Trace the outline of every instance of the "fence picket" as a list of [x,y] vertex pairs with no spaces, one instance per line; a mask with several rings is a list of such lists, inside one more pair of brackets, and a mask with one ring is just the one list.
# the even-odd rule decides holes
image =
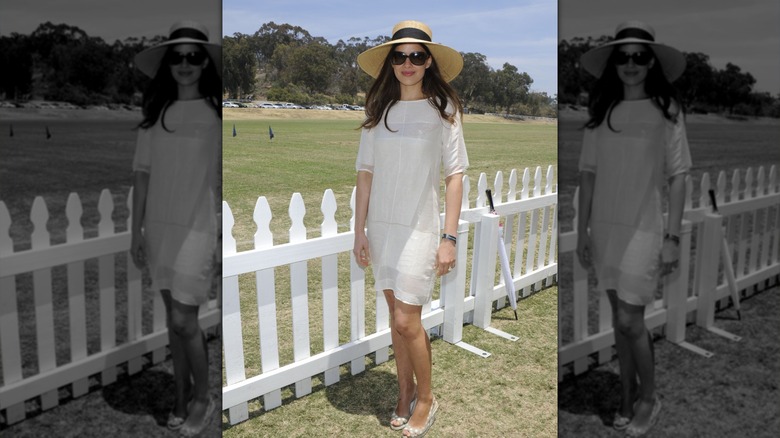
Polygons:
[[[522,211],[519,215],[517,240],[517,254],[515,258],[513,276],[519,276],[524,273],[522,272],[524,257],[523,257],[525,244],[526,226],[528,213],[526,211]],[[522,182],[522,187],[519,198],[521,200],[528,199],[529,195],[530,172],[528,168],[525,168],[523,173]]]
[[[38,368],[41,373],[56,369],[53,307],[52,294],[52,283],[51,266],[33,271],[34,302],[36,310],[35,314],[36,326],[36,336],[38,359]],[[30,218],[34,228],[31,238],[32,250],[42,251],[50,247],[50,235],[46,227],[49,215],[46,205],[42,197],[38,196],[34,200]],[[57,389],[41,394],[41,410],[48,410],[58,404]]]
[[[537,261],[536,265],[538,270],[544,266],[544,262],[548,245],[550,230],[550,217],[553,207],[551,206],[543,207],[543,215],[542,228],[540,234]],[[552,166],[549,166],[547,173],[546,182],[543,193],[548,194],[552,193],[552,179],[553,177]],[[542,283],[540,279],[535,285],[533,290],[540,291]],[[541,179],[539,181],[541,184]]]
[[[526,258],[526,266],[525,273],[527,274],[533,271],[534,267],[534,263],[537,247],[539,228],[539,216],[541,212],[537,209],[535,209],[530,212],[531,218],[531,226],[528,241],[528,248]],[[541,167],[537,165],[534,177],[534,182],[533,197],[537,197],[541,195],[542,179]],[[530,295],[532,285],[527,285],[522,292],[522,297],[526,297]]]
[[[310,357],[310,333],[308,303],[308,261],[302,261],[290,264],[290,279],[294,350],[294,360],[299,361]],[[290,243],[302,242],[306,240],[306,229],[303,222],[306,211],[302,196],[297,192],[292,195],[289,210],[289,216],[292,222],[289,232]],[[295,387],[295,393],[298,398],[311,393],[311,378],[307,377],[296,382]]]
[[[69,316],[71,361],[78,361],[87,357],[86,303],[85,296],[84,261],[81,260],[67,264],[68,291],[69,301],[68,300]],[[68,224],[66,231],[66,240],[69,243],[84,241],[84,232],[80,222],[83,212],[82,203],[77,193],[71,193],[66,204],[66,213]],[[88,378],[82,378],[72,384],[73,396],[78,397],[88,392]]]
[[[323,312],[323,333],[324,351],[329,351],[339,346],[338,335],[338,279],[337,254],[322,256],[322,271],[321,269],[323,296],[322,300]],[[338,230],[335,215],[337,208],[335,196],[331,189],[327,189],[322,200],[321,209],[324,219],[321,225],[321,235],[324,237],[336,235]],[[325,371],[324,377],[325,385],[328,386],[339,381],[339,367],[337,363],[335,366]]]
[[[19,332],[19,322],[17,305],[15,276],[0,277],[0,357],[2,361],[3,383],[7,385],[23,380]],[[13,251],[13,242],[10,236],[11,218],[5,203],[0,200],[0,257],[11,255]],[[24,401],[8,406],[6,410],[6,423],[13,424],[25,418],[25,410]]]
[[[100,327],[101,351],[107,351],[116,346],[116,302],[114,280],[114,255],[105,255],[98,258],[98,282],[100,302]],[[114,225],[111,215],[113,208],[113,201],[109,191],[105,189],[101,192],[98,204],[100,219],[98,226],[98,236],[106,236],[114,233]],[[105,385],[116,381],[117,373],[116,367],[109,367],[101,373],[101,383]]]
[[[503,172],[498,170],[494,179],[493,198],[496,205],[503,203]],[[505,220],[503,227],[503,242],[507,250],[508,256],[511,256],[511,227],[508,227]],[[501,296],[497,301],[497,308],[502,308],[506,306],[506,296]],[[509,237],[509,243],[507,243],[507,237]],[[512,280],[506,279],[502,281],[510,281]],[[504,278],[502,274],[500,278]]]

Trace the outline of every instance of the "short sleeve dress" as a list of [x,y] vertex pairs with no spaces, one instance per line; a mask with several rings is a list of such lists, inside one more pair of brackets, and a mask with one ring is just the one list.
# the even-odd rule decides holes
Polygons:
[[147,129],[139,129],[133,166],[133,170],[150,173],[145,209],[143,229],[153,290],[170,290],[174,300],[187,305],[200,305],[209,300],[219,227],[217,218],[219,175],[221,151],[221,123],[213,107],[205,99],[176,101],[164,112],[164,123],[170,132],[164,130],[160,122]]
[[396,298],[407,304],[424,305],[430,301],[435,277],[435,258],[440,240],[439,205],[440,182],[443,173],[444,177],[464,172],[469,165],[459,115],[455,114],[455,120],[452,124],[441,118],[437,109],[427,100],[399,101],[386,113],[388,130],[383,122],[371,129],[363,129],[356,165],[357,171],[367,171],[373,173],[366,224],[376,290],[393,290]]
[[692,167],[685,126],[682,115],[678,116],[676,123],[664,118],[660,108],[650,99],[629,101],[622,101],[614,107],[610,119],[615,132],[609,129],[605,120],[598,128],[585,130],[579,165],[580,172],[591,172],[595,174],[595,181],[589,226],[593,245],[593,257],[599,288],[603,290],[615,290],[622,301],[635,305],[646,305],[653,301],[660,270],[660,257],[663,241],[662,193],[666,178],[686,172]]

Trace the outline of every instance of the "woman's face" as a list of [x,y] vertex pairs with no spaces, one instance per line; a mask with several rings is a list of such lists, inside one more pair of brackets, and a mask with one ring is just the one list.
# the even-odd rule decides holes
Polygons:
[[208,64],[209,60],[206,52],[199,46],[195,44],[179,44],[170,49],[168,56],[168,63],[170,67],[173,78],[180,86],[188,86],[197,85],[204,69]]
[[[392,50],[397,54],[391,54],[391,60],[395,57],[397,61],[404,60],[401,64],[396,65],[395,62],[391,62],[396,77],[403,86],[414,86],[421,84],[426,70],[432,63],[432,59],[427,53],[422,45],[418,44],[400,44]],[[424,57],[425,61],[420,65],[415,65],[412,60],[416,58],[419,60]],[[404,59],[402,54],[407,55]]]
[[643,84],[646,79],[649,70],[653,67],[655,60],[651,52],[643,44],[626,44],[617,47],[613,56],[613,60],[619,77],[626,86],[635,86]]

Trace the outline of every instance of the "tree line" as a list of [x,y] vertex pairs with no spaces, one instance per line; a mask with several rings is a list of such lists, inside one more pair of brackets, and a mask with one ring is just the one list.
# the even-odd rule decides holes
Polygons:
[[[359,68],[356,61],[358,54],[373,46],[390,41],[388,36],[353,38],[332,44],[323,38],[313,36],[306,30],[298,26],[269,22],[264,24],[252,35],[239,33],[223,37],[223,87],[227,98],[262,98],[274,101],[287,101],[303,104],[339,103],[362,104],[364,94],[371,86],[373,79]],[[506,62],[498,71],[489,66],[486,57],[479,53],[462,53],[464,60],[463,72],[451,83],[462,99],[465,107],[476,112],[496,112],[555,117],[557,113],[557,97],[529,90],[534,80],[526,73]]]
[[[749,72],[745,72],[738,66],[729,62],[724,69],[716,69],[710,64],[709,56],[703,53],[684,53],[686,60],[686,69],[682,76],[674,82],[674,86],[679,90],[682,101],[689,113],[725,113],[738,116],[757,116],[780,117],[780,95],[774,96],[767,92],[758,92],[753,90],[756,80]],[[602,36],[598,38],[586,38],[574,37],[571,41],[563,40],[559,43],[558,65],[559,97],[561,104],[587,104],[587,92],[591,90],[596,78],[585,71],[579,64],[580,56],[589,50],[611,40],[610,36]]]
[[164,40],[164,35],[151,38],[129,38],[109,44],[99,37],[91,37],[83,30],[74,26],[47,22],[40,25],[29,35],[15,33],[0,38],[0,92],[7,100],[22,101],[38,96],[48,100],[69,102],[80,106],[115,103],[124,104],[140,104],[140,94],[148,80],[141,72],[134,68],[133,57],[142,50]]

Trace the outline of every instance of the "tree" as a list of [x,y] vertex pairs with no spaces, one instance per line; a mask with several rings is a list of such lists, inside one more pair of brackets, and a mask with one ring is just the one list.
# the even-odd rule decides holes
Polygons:
[[723,104],[728,109],[730,114],[733,114],[735,106],[741,102],[745,102],[749,100],[752,87],[756,81],[750,73],[742,73],[740,67],[728,62],[725,70],[718,71],[715,77],[715,81],[720,97],[719,102]]
[[533,81],[527,73],[519,73],[517,67],[505,62],[502,69],[495,72],[492,76],[494,101],[497,107],[503,108],[505,113],[509,113],[512,106],[523,101],[526,97],[530,86]]
[[233,98],[237,98],[242,95],[250,94],[254,92],[256,69],[257,71],[256,59],[249,36],[243,34],[237,33],[232,37],[224,37],[222,48],[223,74],[222,78],[223,84],[223,89],[227,91],[228,95]]
[[486,104],[489,100],[489,95],[492,95],[490,79],[491,75],[491,69],[487,62],[486,56],[479,53],[463,53],[464,67],[460,74],[452,82],[452,86],[458,91],[459,96],[462,100],[465,107],[470,107],[480,99]]
[[29,39],[25,36],[14,33],[9,37],[0,37],[0,63],[3,67],[0,70],[0,92],[4,93],[6,98],[17,100],[22,96],[31,92],[32,84],[33,66],[32,53],[29,46]]
[[702,53],[685,53],[686,63],[686,69],[682,76],[674,83],[675,87],[680,91],[682,100],[686,107],[690,107],[706,105],[715,88],[714,78],[715,72],[709,62],[709,56]]

